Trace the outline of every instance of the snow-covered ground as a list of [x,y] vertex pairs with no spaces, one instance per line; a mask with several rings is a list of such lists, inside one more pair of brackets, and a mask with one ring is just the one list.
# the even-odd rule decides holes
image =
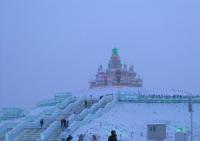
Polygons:
[[[108,137],[113,129],[117,131],[118,139],[126,140],[127,141],[131,141],[131,133],[132,135],[132,140],[139,141],[143,141],[147,140],[146,137],[146,125],[152,123],[167,123],[167,141],[175,141],[175,133],[178,128],[185,128],[189,133],[190,127],[190,114],[188,111],[188,105],[179,103],[175,104],[147,104],[141,103],[141,104],[125,102],[118,102],[110,111],[102,116],[97,118],[90,123],[79,128],[73,135],[76,141],[79,134],[86,134],[89,138],[92,134],[96,134],[100,136],[100,141],[105,141]],[[200,141],[200,104],[193,104],[194,110],[193,117],[194,121],[194,141]]]

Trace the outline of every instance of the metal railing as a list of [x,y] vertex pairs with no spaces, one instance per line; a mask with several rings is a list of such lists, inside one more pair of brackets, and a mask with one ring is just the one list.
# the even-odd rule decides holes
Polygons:
[[[119,101],[129,101],[137,103],[188,103],[188,98],[190,97],[182,96],[139,96],[141,95],[134,96],[134,94],[119,94]],[[200,103],[200,97],[194,96],[192,96],[192,102],[195,103]]]

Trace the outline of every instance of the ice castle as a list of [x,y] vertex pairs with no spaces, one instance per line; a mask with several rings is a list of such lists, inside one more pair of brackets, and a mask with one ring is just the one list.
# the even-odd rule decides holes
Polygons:
[[128,70],[126,63],[122,65],[118,51],[118,49],[117,48],[113,48],[112,51],[112,55],[109,61],[108,68],[104,73],[102,65],[99,66],[96,76],[95,80],[90,82],[90,88],[100,87],[111,86],[121,86],[136,87],[140,87],[143,85],[143,81],[139,78],[138,77],[135,71],[133,66],[130,66]]

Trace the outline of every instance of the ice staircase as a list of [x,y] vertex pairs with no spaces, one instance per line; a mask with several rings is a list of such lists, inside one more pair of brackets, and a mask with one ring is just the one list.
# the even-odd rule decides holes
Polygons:
[[52,122],[52,120],[50,119],[44,119],[44,121],[45,121],[42,129],[40,126],[41,125],[28,126],[30,127],[24,128],[23,133],[22,131],[20,138],[19,136],[18,141],[35,141],[40,137],[40,133],[47,129],[50,125]]
[[[58,141],[56,140],[60,141],[60,135],[65,129],[60,127],[60,122],[57,122],[58,128],[55,128],[55,129],[51,135],[49,136],[48,141]],[[80,113],[85,109],[84,102],[83,100],[81,104],[80,102],[80,105],[78,105],[71,110],[69,114],[65,115],[65,118],[68,119],[69,119],[69,117],[75,113]]]
[[[64,112],[68,114],[63,115],[65,116],[63,117],[69,120],[69,125],[71,124],[72,120],[71,121],[72,117],[73,117],[82,113],[83,110],[84,112],[84,110],[89,108],[93,106],[92,105],[96,103],[98,101],[94,100],[90,100],[87,102],[92,103],[88,106],[90,107],[85,107],[84,103],[84,99],[79,99],[76,103],[72,104],[71,105],[71,111],[70,108]],[[40,140],[42,141],[46,140],[51,141],[58,141],[56,140],[60,141],[60,136],[61,134],[64,130],[61,129],[60,125],[60,121],[54,121],[49,128],[42,133],[41,136]]]
[[22,135],[20,139],[19,137],[19,141],[36,141],[36,138],[40,136],[40,133],[44,131],[46,129],[44,128],[30,128],[32,129],[28,128],[26,129],[24,129],[23,133],[23,137]]
[[[31,121],[34,120],[29,117],[26,118],[20,122],[17,126],[7,133],[6,133],[5,137],[5,141],[29,141],[37,141],[37,139],[40,135],[41,132],[45,130],[48,126],[50,126],[52,122],[56,120],[57,117],[61,115],[62,111],[63,111],[67,108],[69,104],[74,102],[75,100],[71,97],[73,96],[69,96],[67,99],[62,102],[57,104],[54,112],[49,115],[49,114],[47,115],[43,114],[36,118],[38,119]],[[40,127],[39,122],[42,117],[44,120],[44,129],[40,129]]]
[[[60,134],[66,129],[60,128],[56,128],[49,138],[48,137],[48,141],[61,141],[60,136]],[[58,137],[59,137],[59,138],[58,139]]]
[[[35,127],[30,127],[25,130],[26,131],[22,133],[21,136],[18,141],[35,141],[39,140],[40,136],[40,134],[48,128],[55,120],[59,120],[59,117],[63,116],[62,115],[62,110],[61,111],[59,110],[59,112],[55,112],[57,113],[52,115],[52,116],[44,118],[44,125],[43,129],[40,129],[39,125]],[[64,104],[60,104],[58,105],[59,109],[60,109],[66,110],[62,108],[66,108],[63,106],[65,105],[67,109],[68,105]],[[73,99],[70,104],[74,102]],[[38,122],[39,124],[39,121]]]
[[[81,108],[76,108],[76,109],[72,106],[78,104],[80,104],[80,102],[83,106],[83,100],[79,100],[81,99],[74,101],[69,104],[66,108],[59,112],[61,113],[57,114],[56,115],[58,116],[49,117],[49,119],[44,119],[44,126],[42,130],[39,126],[34,127],[30,127],[24,130],[24,131],[21,136],[18,140],[19,141],[35,141],[40,140],[41,134],[43,132],[50,127],[51,127],[51,126],[54,122],[59,123],[59,127],[60,125],[60,119],[65,117],[66,118],[67,118],[72,114],[75,112],[77,113],[81,111],[83,108],[79,107]],[[61,133],[64,129],[59,128],[55,130],[54,134],[51,135],[53,136],[57,136],[57,134]]]

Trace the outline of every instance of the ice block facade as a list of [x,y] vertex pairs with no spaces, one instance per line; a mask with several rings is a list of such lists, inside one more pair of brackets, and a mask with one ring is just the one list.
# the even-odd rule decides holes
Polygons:
[[112,51],[112,55],[109,61],[108,68],[106,71],[104,71],[102,65],[99,66],[98,71],[96,75],[95,80],[91,81],[90,80],[89,86],[90,84],[90,88],[100,87],[111,86],[123,86],[136,87],[140,87],[143,85],[143,81],[139,78],[138,78],[133,66],[130,66],[128,70],[126,63],[122,65],[118,51],[118,49],[117,48],[113,48]]

